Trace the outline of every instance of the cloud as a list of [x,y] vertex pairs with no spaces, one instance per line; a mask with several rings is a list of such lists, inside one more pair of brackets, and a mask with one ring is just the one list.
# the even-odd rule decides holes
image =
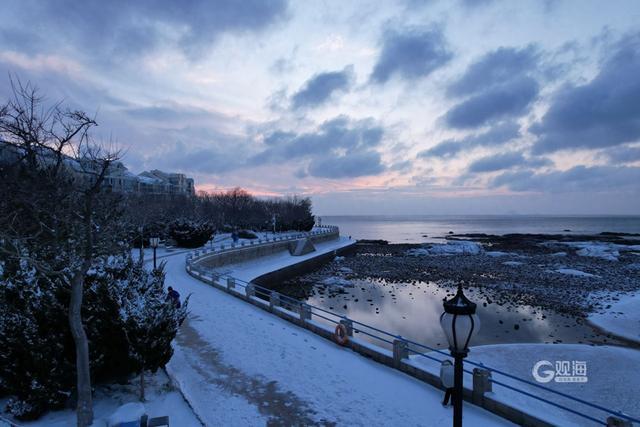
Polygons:
[[382,38],[382,48],[370,78],[373,83],[384,84],[394,76],[408,80],[413,80],[427,76],[450,61],[453,55],[448,49],[442,30],[438,28],[408,28],[401,31],[391,30],[386,31]]
[[529,130],[538,137],[533,149],[537,153],[545,153],[568,149],[590,149],[614,146],[640,140],[640,64],[640,32],[623,38],[609,49],[611,53],[606,57],[596,77],[588,83],[581,85],[568,85],[558,91],[552,99],[548,110],[539,122],[532,125]]
[[526,113],[533,101],[537,98],[540,88],[538,81],[532,76],[538,73],[540,55],[536,47],[530,45],[524,48],[502,47],[485,54],[479,59],[470,65],[461,76],[447,87],[446,94],[452,98],[466,98],[450,109],[444,117],[448,126],[461,129],[468,128],[474,128],[507,118],[517,118]]
[[614,147],[607,150],[602,153],[601,156],[606,157],[613,164],[623,164],[639,162],[640,160],[640,146],[617,146],[619,147]]
[[[179,49],[189,58],[196,59],[224,34],[229,33],[239,34],[262,31],[285,17],[287,10],[287,0],[248,0],[241,2],[230,0],[190,0],[178,3],[172,0],[105,1],[91,0],[83,2],[80,8],[75,0],[64,0],[43,3],[35,0],[15,0],[4,6],[15,10],[18,19],[13,28],[9,27],[12,32],[26,22],[38,22],[38,32],[47,34],[46,43],[41,43],[39,48],[57,48],[61,44],[72,47],[104,61],[115,59],[131,59],[162,46],[170,45]],[[21,43],[30,42],[23,37]],[[96,57],[95,52],[102,53]],[[30,44],[35,47],[34,40]]]
[[263,141],[266,148],[248,161],[253,165],[259,165],[289,161],[296,161],[309,164],[305,173],[311,176],[327,178],[341,178],[363,176],[379,174],[386,169],[382,163],[380,155],[375,149],[380,145],[385,131],[371,119],[359,120],[355,121],[346,116],[339,116],[321,124],[315,131],[300,134],[288,131],[276,130],[264,136]]
[[187,106],[183,106],[176,104],[165,104],[163,105],[158,105],[134,107],[124,109],[123,112],[134,119],[139,119],[149,121],[163,122],[172,121],[177,121],[195,119],[210,119],[214,117],[219,118],[224,117],[218,113],[214,113],[198,108]]
[[473,134],[461,139],[455,140],[452,139],[446,140],[429,149],[420,152],[417,156],[425,158],[431,157],[444,158],[450,158],[455,156],[462,151],[469,151],[477,147],[498,146],[502,145],[520,136],[519,126],[517,122],[513,121],[506,121],[498,124],[492,127],[487,131],[482,133]]
[[341,71],[326,72],[317,74],[311,78],[292,96],[291,103],[291,108],[295,110],[320,106],[329,100],[334,93],[339,92],[345,92],[349,90],[354,79],[353,66],[347,66]]
[[362,151],[338,157],[326,156],[321,158],[313,159],[309,165],[308,172],[311,176],[336,179],[343,178],[350,178],[371,175],[376,175],[382,173],[385,169],[381,163],[380,153],[373,151]]
[[525,158],[521,152],[507,152],[481,158],[471,163],[468,169],[469,173],[482,173],[493,172],[501,170],[511,169],[515,167],[526,167],[533,168],[552,165],[552,164],[548,159],[540,158]]
[[451,83],[447,88],[447,95],[456,97],[471,95],[482,91],[487,88],[503,84],[504,82],[527,74],[536,69],[539,56],[537,49],[532,45],[520,49],[509,47],[501,47],[484,55],[478,60],[469,66],[460,78]]
[[640,168],[636,167],[595,166],[589,167],[581,165],[565,171],[556,171],[537,173],[529,170],[506,172],[493,179],[491,183],[491,187],[504,187],[517,192],[529,191],[549,193],[578,192],[609,192],[630,191],[636,193],[640,190],[637,184],[640,180]]
[[527,112],[529,107],[538,95],[539,87],[537,81],[530,77],[524,76],[492,87],[481,92],[456,105],[445,114],[445,121],[450,127],[462,129],[473,128],[502,119],[517,118]]
[[473,8],[484,6],[488,5],[494,2],[496,0],[460,0],[461,4],[466,7]]

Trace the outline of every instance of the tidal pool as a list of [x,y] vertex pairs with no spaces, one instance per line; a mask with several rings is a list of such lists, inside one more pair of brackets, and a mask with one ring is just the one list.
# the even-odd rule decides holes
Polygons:
[[[277,291],[287,294],[301,294],[292,291],[292,287],[305,286],[306,300],[309,304],[329,310],[337,314],[432,347],[447,348],[446,340],[440,326],[439,317],[443,310],[443,299],[452,297],[456,289],[452,287],[445,287],[429,282],[401,283],[389,283],[383,280],[367,279],[351,279],[352,287],[316,284],[311,287],[292,280],[284,287],[274,287]],[[600,333],[579,319],[529,306],[519,306],[497,303],[491,297],[491,289],[465,288],[465,295],[478,306],[477,310],[481,323],[481,328],[471,345],[518,343],[560,343],[617,344],[616,340]],[[356,336],[389,349],[389,344],[361,333]],[[317,321],[331,323],[326,320],[314,317]],[[373,331],[363,328],[367,332]]]

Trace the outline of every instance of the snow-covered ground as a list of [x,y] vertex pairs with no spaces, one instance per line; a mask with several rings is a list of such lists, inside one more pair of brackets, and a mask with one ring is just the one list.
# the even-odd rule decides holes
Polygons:
[[410,249],[405,253],[410,256],[442,255],[478,254],[483,252],[483,247],[478,243],[470,241],[456,240],[452,240],[442,244],[438,243],[427,245],[421,248]]
[[581,242],[548,242],[543,245],[550,246],[565,245],[576,249],[576,254],[580,256],[601,258],[610,261],[618,261],[621,252],[636,252],[640,253],[640,245],[624,245],[607,242],[589,241],[585,241]]
[[[144,411],[150,418],[164,416],[169,416],[171,426],[198,426],[202,425],[181,395],[172,385],[170,379],[160,369],[155,375],[147,374],[146,381]],[[94,427],[107,427],[106,421],[123,405],[133,403],[139,403],[138,396],[138,383],[137,378],[132,378],[132,383],[125,385],[98,386],[94,395]],[[70,409],[48,413],[36,421],[15,423],[16,426],[35,427],[68,427],[76,424],[76,412]],[[4,426],[1,419],[0,426]]]
[[[184,296],[191,294],[190,305],[191,315],[183,325],[175,343],[175,354],[166,369],[179,385],[197,414],[208,425],[265,425],[269,420],[275,424],[300,425],[335,422],[339,425],[415,425],[430,426],[451,424],[451,408],[441,407],[442,392],[402,373],[371,361],[295,325],[195,279],[185,273],[184,256],[167,257],[167,284],[173,286]],[[286,252],[225,268],[226,272],[244,280],[250,280],[264,273],[321,253],[331,251],[350,243],[347,238],[316,244],[317,252],[301,257],[292,257]],[[506,425],[503,419],[471,405],[465,405],[465,426]]]
[[640,293],[624,295],[616,302],[612,304],[601,312],[589,315],[588,321],[601,329],[627,339],[640,343]]
[[[608,346],[529,344],[511,344],[507,345],[490,345],[471,348],[469,359],[509,373],[536,383],[532,373],[535,363],[547,360],[551,365],[544,365],[539,368],[540,376],[545,376],[545,370],[555,371],[556,362],[567,362],[570,376],[573,368],[572,361],[585,362],[587,382],[580,383],[558,382],[554,380],[540,385],[613,410],[619,410],[634,418],[640,418],[640,381],[633,379],[640,370],[640,351],[631,349]],[[567,426],[589,426],[598,424],[584,418],[531,398],[501,386],[494,384],[493,391],[489,396],[530,413],[554,425]],[[493,379],[557,403],[605,422],[608,415],[604,412],[578,403],[571,400],[500,375],[494,374]],[[434,362],[419,356],[411,356],[412,362],[434,373],[438,373],[439,365]],[[472,384],[471,375],[465,373],[465,384]],[[473,366],[466,364],[465,368],[472,370]],[[439,359],[444,358],[439,355],[434,355]]]

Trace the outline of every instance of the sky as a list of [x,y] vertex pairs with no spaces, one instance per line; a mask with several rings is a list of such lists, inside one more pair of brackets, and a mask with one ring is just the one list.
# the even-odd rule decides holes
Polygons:
[[116,142],[126,166],[135,173],[155,168],[194,176],[197,190],[221,190],[240,186],[261,197],[296,195],[310,196],[317,214],[640,214],[640,5],[639,1],[488,0],[322,1],[252,0],[125,1],[5,0],[0,18],[0,95],[5,101],[10,93],[10,76],[35,84],[50,103],[58,101],[96,115],[99,124],[94,133],[97,140]]

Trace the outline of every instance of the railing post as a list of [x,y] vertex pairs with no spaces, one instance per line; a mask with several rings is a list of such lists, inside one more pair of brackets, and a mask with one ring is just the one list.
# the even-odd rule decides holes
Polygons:
[[488,392],[492,392],[491,372],[489,370],[478,368],[473,368],[473,379],[472,402],[475,404],[481,404],[484,398],[484,394]]
[[409,358],[409,352],[407,343],[401,336],[393,340],[393,351],[394,367],[399,368],[403,359]]
[[299,311],[300,319],[302,323],[306,322],[307,320],[311,320],[312,315],[311,308],[308,304],[304,303],[301,303],[299,307]]
[[246,285],[245,289],[245,293],[247,298],[251,298],[251,297],[255,296],[255,288],[253,284],[250,283]]
[[227,280],[227,290],[231,290],[231,289],[235,288],[235,278],[231,277],[228,277]]
[[607,427],[633,427],[633,423],[632,425],[630,420],[623,420],[622,418],[614,417],[613,415],[608,418],[607,419]]
[[345,327],[347,331],[347,335],[351,337],[353,336],[353,321],[347,318],[342,318],[339,323],[345,326]]
[[628,420],[624,420],[618,417],[612,416],[611,416],[607,418],[607,427],[633,427],[633,424]]
[[275,291],[271,291],[270,295],[270,299],[269,301],[271,310],[274,311],[275,308],[280,306],[280,295],[279,293]]

